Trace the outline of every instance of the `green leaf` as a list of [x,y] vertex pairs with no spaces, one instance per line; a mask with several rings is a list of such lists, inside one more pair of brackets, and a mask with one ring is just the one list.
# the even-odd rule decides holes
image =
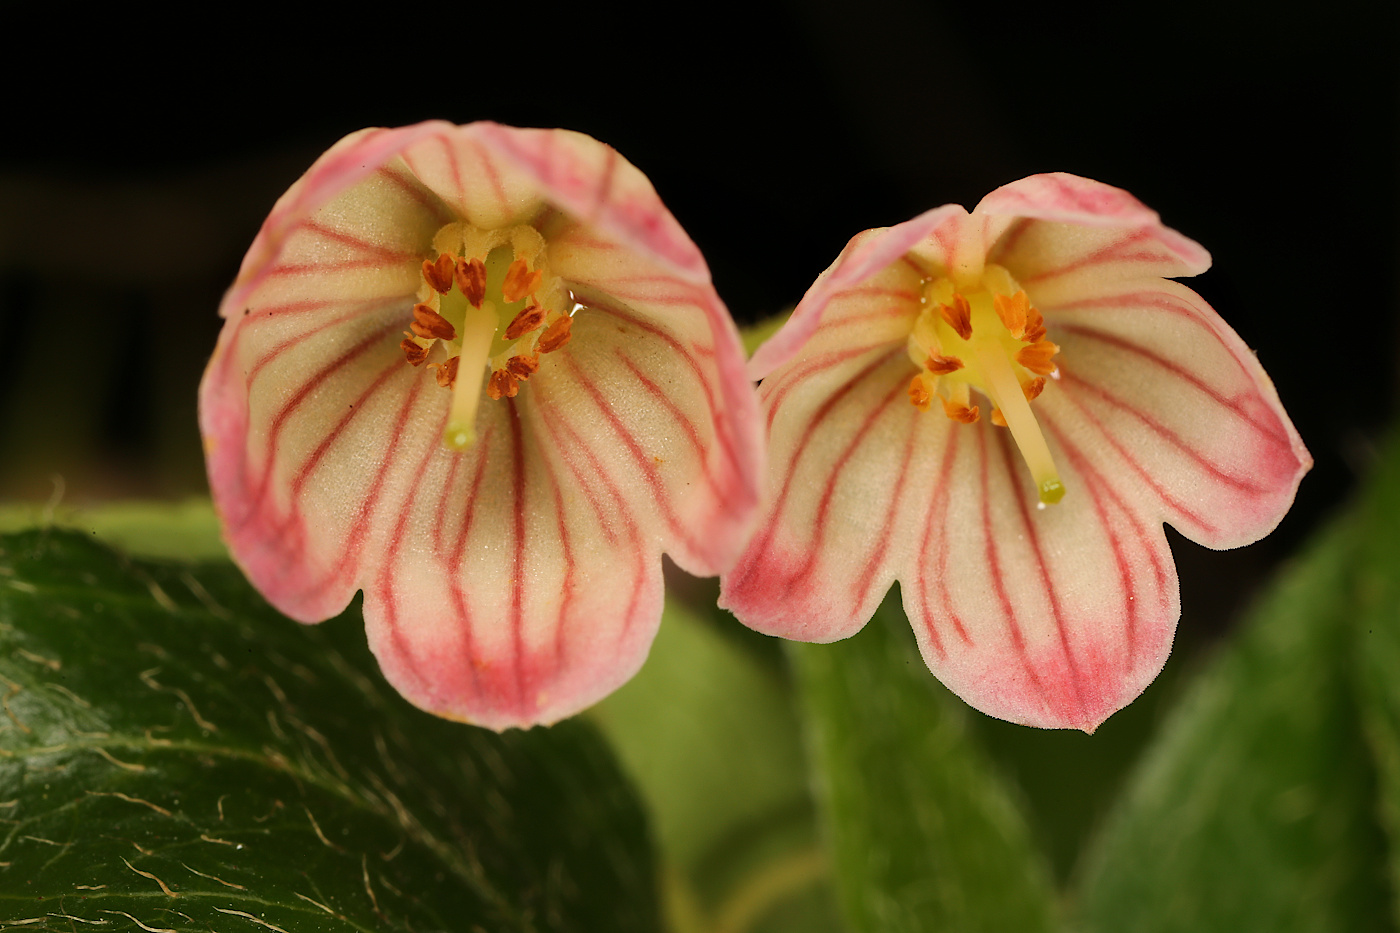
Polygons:
[[1165,725],[1090,858],[1081,898],[1086,929],[1106,933],[1122,931],[1204,933],[1386,930],[1386,885],[1383,875],[1384,841],[1373,819],[1375,774],[1363,743],[1350,681],[1351,573],[1358,547],[1354,523],[1341,523],[1284,572],[1232,642],[1197,681]]
[[921,661],[896,596],[892,594],[861,633],[836,645],[792,645],[807,719],[812,757],[835,861],[838,891],[847,921],[855,933],[902,933],[906,931],[1033,931],[1055,929],[1055,912],[1047,865],[1032,845],[1025,821],[983,753],[968,737],[965,705],[939,685]]
[[147,557],[188,561],[227,559],[228,551],[222,540],[217,516],[209,498],[194,498],[180,503],[129,501],[110,502],[81,508],[62,505],[0,504],[0,532],[12,532],[39,526],[53,526],[81,530],[129,554]]
[[[1381,822],[1389,837],[1388,864],[1392,895],[1400,894],[1400,572],[1400,537],[1395,533],[1400,520],[1400,439],[1391,443],[1389,452],[1372,483],[1364,512],[1366,532],[1359,564],[1357,592],[1360,609],[1357,621],[1355,643],[1359,687],[1366,733],[1378,773]],[[1400,923],[1400,902],[1392,901],[1392,918]]]
[[0,539],[0,924],[40,930],[400,931],[656,930],[655,884],[643,817],[608,752],[584,723],[501,735],[440,720],[412,708],[381,681],[355,611],[318,627],[302,627],[270,611],[230,565],[196,567],[130,562],[75,533],[45,530]]
[[696,602],[707,601],[715,619],[669,594],[662,624],[645,666],[636,677],[589,713],[611,741],[619,757],[647,799],[668,876],[670,920],[675,933],[711,930],[737,931],[791,929],[811,933],[837,929],[827,886],[828,864],[817,835],[798,723],[777,650],[770,661],[748,649],[765,639],[712,607],[715,594],[706,588]]

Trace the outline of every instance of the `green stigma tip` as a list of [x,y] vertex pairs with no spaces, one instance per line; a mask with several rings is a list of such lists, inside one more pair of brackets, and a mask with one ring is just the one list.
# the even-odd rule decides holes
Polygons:
[[1039,491],[1039,496],[1041,503],[1049,505],[1057,504],[1063,497],[1066,491],[1062,482],[1057,477],[1040,482]]

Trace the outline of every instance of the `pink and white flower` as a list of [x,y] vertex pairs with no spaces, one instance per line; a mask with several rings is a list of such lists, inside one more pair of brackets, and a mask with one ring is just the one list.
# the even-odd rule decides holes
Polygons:
[[609,147],[576,132],[430,122],[404,128],[363,130],[337,143],[276,203],[220,308],[225,324],[200,389],[200,417],[213,496],[233,555],[270,603],[297,620],[313,623],[335,615],[362,589],[368,639],[388,679],[414,703],[435,713],[499,729],[554,721],[578,711],[615,689],[641,666],[660,620],[662,551],[691,573],[714,576],[737,558],[757,505],[762,447],[757,407],[735,328],[712,286],[704,259],[641,173]]
[[1253,353],[1198,294],[1166,278],[1206,271],[1210,255],[1124,191],[1070,174],[1029,177],[992,192],[970,213],[957,204],[940,207],[899,226],[860,233],[812,286],[784,328],[756,353],[750,365],[767,421],[770,462],[764,513],[743,558],[722,580],[722,603],[758,631],[813,642],[831,642],[858,632],[896,579],[922,654],[934,674],[970,704],[994,716],[1029,725],[1091,730],[1141,692],[1165,664],[1180,611],[1178,585],[1162,522],[1209,548],[1230,548],[1256,541],[1279,523],[1312,461]]

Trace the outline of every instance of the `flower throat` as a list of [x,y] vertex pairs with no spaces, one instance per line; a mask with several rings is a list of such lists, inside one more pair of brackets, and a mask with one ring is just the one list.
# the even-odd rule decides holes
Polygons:
[[[570,339],[573,312],[577,307],[567,289],[547,269],[544,238],[532,227],[524,226],[484,231],[467,224],[450,224],[440,229],[433,242],[436,258],[423,261],[418,299],[401,349],[412,366],[426,365],[435,371],[437,384],[452,391],[452,401],[442,443],[456,452],[469,448],[476,441],[475,420],[482,393],[481,379],[487,372],[485,394],[493,400],[516,397],[520,386],[539,370],[541,356],[562,348]],[[442,344],[444,353],[427,362],[436,344]]]
[[1041,505],[1058,503],[1066,492],[1031,406],[1057,369],[1052,359],[1060,347],[1047,340],[1043,319],[1011,276],[1000,266],[988,264],[972,287],[958,287],[946,276],[924,281],[921,310],[908,339],[908,354],[919,369],[907,388],[912,405],[928,412],[936,395],[948,418],[968,425],[980,419],[980,406],[972,404],[971,389],[976,389],[993,404],[989,419],[996,425],[1009,428],[1036,485]]

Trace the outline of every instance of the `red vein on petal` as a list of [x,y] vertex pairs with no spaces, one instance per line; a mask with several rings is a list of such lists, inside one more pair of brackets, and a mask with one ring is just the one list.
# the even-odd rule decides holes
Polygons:
[[1227,473],[1170,428],[1140,409],[1130,404],[1106,389],[1088,382],[1062,366],[1059,384],[1062,391],[1072,387],[1081,387],[1088,393],[1097,397],[1110,406],[1133,416],[1161,438],[1179,450],[1203,470],[1223,483],[1248,494],[1260,496],[1272,493],[1272,488],[1250,482],[1247,478],[1233,476]]
[[1067,391],[1062,380],[1059,394],[1075,407],[1081,416],[1092,425],[1148,487],[1166,504],[1182,516],[1199,526],[1202,530],[1213,534],[1220,529],[1199,512],[1189,507],[1158,482],[1153,476],[1086,405],[1073,391]]
[[[1001,611],[1016,653],[1027,676],[1048,706],[1048,691],[1031,661],[1020,625],[1016,617],[1015,609],[1003,581],[1006,570],[1002,565],[990,514],[990,473],[986,448],[988,428],[982,430],[976,429],[981,486],[981,505],[984,545],[984,560],[989,569],[993,592]],[[1014,486],[1015,481],[1013,476],[1010,480]]]
[[903,396],[905,387],[902,383],[896,383],[876,406],[862,421],[859,427],[833,465],[826,479],[815,517],[812,542],[806,553],[803,564],[788,578],[783,597],[790,595],[795,588],[807,579],[815,568],[822,550],[836,487],[844,470],[869,433],[895,400]]
[[418,250],[397,250],[351,234],[327,226],[315,219],[308,219],[302,223],[300,230],[308,231],[333,242],[356,249],[373,257],[389,262],[411,262],[423,258]]
[[[643,536],[628,502],[613,481],[608,470],[547,397],[537,391],[531,394],[552,441],[551,448],[559,453],[574,476],[593,510],[610,546],[616,547],[619,541],[613,522],[606,513],[593,488],[593,481],[600,482],[614,504],[616,517],[626,528],[627,550],[635,559],[632,591],[629,596],[625,624],[617,639],[623,640],[635,620],[636,611],[647,576],[646,562],[650,556],[644,547]],[[575,458],[576,451],[588,461],[586,470]],[[562,433],[567,443],[560,443]]]
[[[799,364],[764,380],[760,387],[760,397],[766,409],[766,430],[771,433],[776,414],[788,394],[805,381],[823,372],[873,351],[884,350],[884,355],[866,367],[867,370],[888,361],[899,350],[891,349],[888,340],[873,344],[863,345],[827,352],[804,360]],[[864,377],[866,369],[854,377],[857,381]]]
[[1079,258],[1055,267],[1037,272],[1031,275],[1018,277],[1022,284],[1037,283],[1107,263],[1159,263],[1168,258],[1175,258],[1171,253],[1160,250],[1144,250],[1137,252],[1130,251],[1145,242],[1161,246],[1151,228],[1139,228],[1131,231],[1128,235]]
[[666,329],[641,317],[608,304],[590,302],[588,307],[607,314],[634,326],[666,344],[686,365],[703,391],[707,410],[725,461],[730,465],[730,473],[737,475],[741,472],[730,420],[720,416],[711,376],[696,358],[701,349],[688,347]]
[[[459,658],[470,675],[474,693],[480,696],[482,691],[474,631],[473,613],[467,601],[462,582],[465,557],[480,500],[480,492],[486,472],[495,426],[489,426],[473,449],[479,451],[476,455],[475,468],[464,503],[460,527],[452,547],[451,557],[444,563],[444,570],[450,582],[449,588],[458,617],[462,623],[459,646]],[[467,455],[463,453],[454,456],[449,481],[443,488],[443,496],[439,506],[439,515],[446,515],[449,504],[448,500],[455,488],[455,479],[458,468]]]
[[[266,495],[271,480],[279,437],[289,418],[306,399],[314,391],[337,371],[348,365],[371,349],[395,328],[393,324],[368,335],[348,350],[319,370],[303,383],[272,419],[269,430],[264,459],[264,471],[250,500],[255,506],[239,524],[239,528],[257,512]],[[394,366],[385,370],[375,385],[379,384],[393,369],[402,368],[396,360]],[[359,408],[351,408],[352,416]],[[250,471],[245,467],[245,475]]]
[[[353,576],[361,561],[363,541],[373,517],[387,476],[395,462],[409,414],[425,381],[417,378],[411,382],[409,390],[394,422],[390,442],[348,535],[336,568],[319,583],[305,591],[306,598],[313,599],[341,580]],[[397,364],[389,367],[362,396],[350,415],[342,419],[337,429],[323,441],[312,458],[315,463],[308,463],[298,475],[292,486],[291,511],[300,517],[301,508],[298,502],[303,488],[322,456],[332,443],[341,436],[341,429],[360,409],[365,401],[385,383],[390,375],[400,369]]]
[[499,207],[508,214],[510,206],[497,166],[489,151],[474,140],[470,148],[479,160],[481,170],[491,185]]
[[[424,445],[423,454],[413,474],[413,479],[406,497],[400,509],[374,585],[378,601],[384,610],[383,623],[388,629],[398,655],[422,685],[432,683],[432,678],[424,675],[420,666],[420,661],[403,635],[398,622],[398,595],[394,583],[404,535],[412,511],[428,471],[428,465],[436,448],[436,442],[431,440]],[[408,406],[400,414],[406,422]],[[366,515],[370,509],[365,509],[361,514]],[[411,392],[409,406],[414,400]]]
[[[821,424],[838,404],[862,381],[895,356],[893,351],[873,361],[839,388],[815,411],[802,432],[777,489],[777,497],[765,523],[754,535],[744,552],[744,556],[733,571],[733,589],[738,590],[744,588],[759,566],[770,547],[780,524],[797,467]],[[774,462],[770,467],[770,477],[778,464]],[[772,424],[772,411],[768,422]]]
[[577,384],[588,394],[605,421],[623,444],[635,464],[674,538],[694,553],[705,553],[703,549],[677,517],[672,506],[670,494],[656,471],[653,459],[642,449],[632,433],[607,403],[604,395],[579,365],[571,353],[564,356]]
[[1027,217],[1019,217],[1006,229],[989,251],[988,262],[1004,265],[1004,257],[1011,252],[1035,219]]
[[860,606],[869,595],[877,573],[889,550],[890,543],[894,538],[893,529],[908,475],[917,433],[917,420],[924,414],[910,405],[907,417],[909,428],[906,434],[904,449],[891,497],[878,535],[876,549],[867,559],[856,582],[856,596],[853,605]]
[[508,407],[507,422],[510,426],[512,467],[511,504],[510,513],[513,519],[513,551],[511,560],[510,603],[510,615],[509,622],[514,654],[513,664],[517,691],[516,701],[518,710],[522,713],[526,712],[523,628],[523,610],[525,561],[526,509],[525,495],[526,469],[523,430],[519,410],[514,399],[504,399]]
[[[376,312],[372,310],[354,310],[322,323],[285,339],[260,356],[248,371],[246,378],[246,384],[250,390],[264,367],[292,348],[326,330],[358,318],[372,315]],[[404,312],[401,317],[407,318],[408,312]],[[250,318],[250,327],[255,326],[251,322],[255,319]]]
[[[594,486],[594,480],[601,482],[618,510],[618,514],[627,526],[630,539],[637,540],[637,530],[634,519],[621,494],[611,482],[606,468],[587,445],[557,411],[551,401],[541,398],[542,393],[534,387],[535,405],[550,436],[552,449],[558,451],[578,483],[579,487],[597,519],[605,539],[610,546],[615,546],[619,540],[613,524]],[[578,451],[588,460],[587,469],[580,465],[575,456]]]
[[365,257],[319,262],[295,263],[279,263],[267,269],[263,274],[263,282],[283,277],[307,275],[315,273],[337,273],[351,270],[381,267],[385,268],[402,263],[402,260],[386,260],[375,257]]
[[1159,610],[1167,608],[1163,596],[1168,585],[1166,572],[1157,550],[1153,545],[1149,531],[1137,522],[1134,514],[1112,483],[1094,467],[1080,449],[1070,442],[1059,425],[1046,413],[1042,413],[1042,420],[1065,454],[1070,464],[1085,480],[1087,492],[1101,526],[1110,540],[1113,550],[1123,602],[1123,616],[1126,620],[1127,666],[1131,669],[1139,647],[1138,622],[1142,603],[1136,598],[1142,595],[1134,585],[1134,578],[1121,540],[1103,502],[1105,496],[1118,512],[1152,567]]
[[411,179],[387,165],[378,166],[376,174],[394,184],[405,192],[413,200],[433,214],[440,226],[454,219],[450,211],[444,209],[444,204],[425,189],[415,175]]
[[[1209,396],[1223,408],[1275,444],[1291,451],[1290,440],[1276,416],[1272,424],[1260,423],[1241,407],[1238,396],[1232,397],[1206,382],[1190,370],[1138,344],[1113,334],[1089,326],[1055,324],[1056,330],[1070,333],[1107,344],[1122,352],[1129,353],[1171,373]],[[1252,388],[1255,380],[1242,363],[1231,353],[1232,358]],[[1215,332],[1195,314],[1187,310],[1185,315],[1215,336]],[[1125,300],[1132,296],[1124,296]]]
[[[1069,641],[1064,619],[1063,607],[1046,563],[1037,528],[1032,519],[1028,497],[1030,488],[1028,484],[1018,481],[1020,462],[1012,450],[1012,444],[1003,433],[998,438],[1008,485],[1013,493],[1026,538],[1034,558],[1034,566],[1050,606],[1052,618],[1061,648],[1070,672],[1068,683],[1081,721],[1088,715],[1081,687],[1082,673]],[[1046,700],[1057,706],[1055,699],[1047,695]]]
[[668,413],[680,428],[693,449],[706,484],[717,498],[722,499],[725,491],[721,486],[720,480],[711,472],[708,460],[708,452],[700,436],[698,428],[672,400],[666,392],[640,369],[633,360],[620,350],[616,350],[616,355],[658,405]]
[[605,161],[595,197],[595,202],[590,213],[592,217],[598,217],[602,215],[604,209],[609,203],[616,170],[618,162],[618,153],[611,146],[604,146],[604,155]]
[[[967,646],[973,645],[966,628],[953,605],[947,586],[949,572],[946,519],[950,498],[950,477],[960,438],[966,433],[950,423],[944,430],[945,446],[934,493],[931,498],[925,522],[923,538],[919,552],[921,558],[929,553],[931,545],[936,541],[938,549],[938,568],[932,579],[938,589],[939,599],[956,633]],[[929,603],[929,579],[920,559],[916,564],[921,621],[939,658],[947,657],[942,638],[934,622],[934,614]]]

